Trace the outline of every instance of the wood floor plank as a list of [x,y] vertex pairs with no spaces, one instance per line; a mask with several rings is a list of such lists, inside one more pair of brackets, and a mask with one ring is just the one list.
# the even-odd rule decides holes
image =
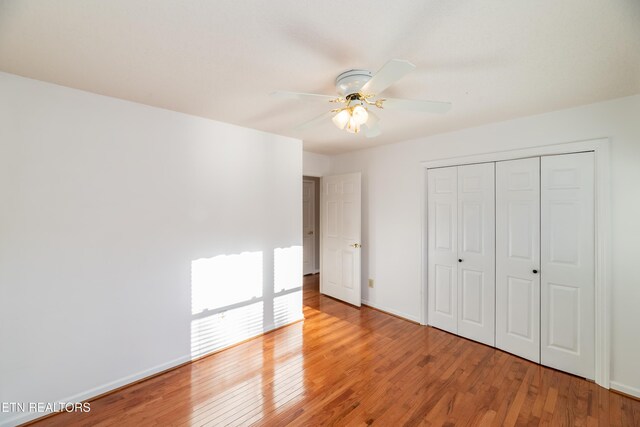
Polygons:
[[458,337],[437,329],[418,325],[366,307],[356,308],[319,294],[317,275],[304,277],[304,321],[278,330],[92,401],[91,412],[82,414],[66,413],[43,419],[34,424],[41,426],[247,426],[305,426],[326,425],[349,426],[441,426],[464,425],[496,426],[515,425],[636,426],[640,424],[640,402],[604,389],[591,382],[541,366],[493,348]]

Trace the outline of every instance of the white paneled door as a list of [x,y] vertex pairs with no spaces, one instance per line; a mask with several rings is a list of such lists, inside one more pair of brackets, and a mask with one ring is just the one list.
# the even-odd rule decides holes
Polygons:
[[457,318],[458,303],[457,280],[458,269],[457,264],[458,241],[457,234],[458,223],[457,204],[457,167],[450,167],[428,170],[428,197],[427,201],[428,231],[428,323],[432,326],[457,334],[458,327]]
[[495,310],[495,231],[494,162],[474,165],[461,166],[457,168],[458,232],[458,273],[458,335],[493,346],[495,342],[494,316]]
[[542,300],[541,321],[541,363],[546,365],[590,379],[594,379],[594,238],[594,153],[581,153],[541,157],[541,221],[542,225],[541,270],[541,296]]
[[322,177],[321,204],[321,261],[320,292],[327,295],[357,306],[361,304],[361,173],[348,174]]
[[540,157],[526,159],[496,162],[496,347],[530,360],[540,363]]
[[303,181],[303,274],[311,274],[316,272],[315,259],[315,237],[315,182],[311,181]]
[[494,163],[481,164],[434,169],[430,169],[427,176],[428,184],[427,209],[428,221],[428,287],[429,325],[490,345],[494,345],[495,278],[494,185]]

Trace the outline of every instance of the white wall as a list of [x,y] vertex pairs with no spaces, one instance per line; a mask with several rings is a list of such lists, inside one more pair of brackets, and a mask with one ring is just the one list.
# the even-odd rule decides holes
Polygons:
[[329,173],[331,168],[330,158],[329,156],[303,151],[303,174],[306,176],[317,177],[321,177]]
[[[363,299],[369,304],[415,320],[420,319],[421,271],[421,224],[422,176],[421,161],[605,137],[610,137],[612,144],[613,285],[612,290],[612,387],[640,397],[640,340],[637,335],[640,322],[640,279],[635,269],[640,256],[640,95],[473,128],[336,156],[332,160],[332,173],[363,172]],[[364,286],[368,277],[376,279],[374,289]]]
[[[81,400],[185,361],[198,354],[229,344],[229,340],[205,341],[198,328],[221,327],[219,312],[236,302],[235,341],[301,317],[301,217],[302,153],[300,141],[0,73],[0,402],[43,402]],[[33,418],[34,414],[0,414],[0,424],[11,424]],[[228,278],[213,271],[224,264]],[[261,314],[250,322],[247,314]]]

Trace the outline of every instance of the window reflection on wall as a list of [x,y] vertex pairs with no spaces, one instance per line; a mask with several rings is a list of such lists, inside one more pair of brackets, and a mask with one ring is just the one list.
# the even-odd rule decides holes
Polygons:
[[191,335],[191,357],[197,357],[257,335],[263,332],[264,311],[263,290],[263,252],[244,252],[240,254],[228,255],[220,255],[215,257],[196,260],[192,262],[192,312]]
[[302,246],[293,246],[285,248],[276,248],[274,251],[274,326],[278,327],[302,318]]
[[302,277],[303,273],[302,266],[302,246],[293,246],[285,248],[276,248],[274,251],[274,292],[278,293],[285,290],[300,288],[302,284]]
[[263,293],[263,252],[244,252],[240,254],[228,255],[221,255],[210,258],[199,259],[192,262],[192,314],[197,314],[207,310],[212,310],[248,301],[252,299],[262,297]]

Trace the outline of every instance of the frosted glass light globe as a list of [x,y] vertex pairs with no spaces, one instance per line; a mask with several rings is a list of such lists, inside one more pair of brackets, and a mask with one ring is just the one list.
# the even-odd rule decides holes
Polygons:
[[345,128],[345,127],[348,123],[351,117],[351,115],[348,109],[344,109],[340,111],[332,118],[333,123],[341,130]]
[[367,122],[368,118],[368,113],[366,109],[362,105],[358,105],[353,108],[352,112],[352,116],[358,125],[361,125]]

